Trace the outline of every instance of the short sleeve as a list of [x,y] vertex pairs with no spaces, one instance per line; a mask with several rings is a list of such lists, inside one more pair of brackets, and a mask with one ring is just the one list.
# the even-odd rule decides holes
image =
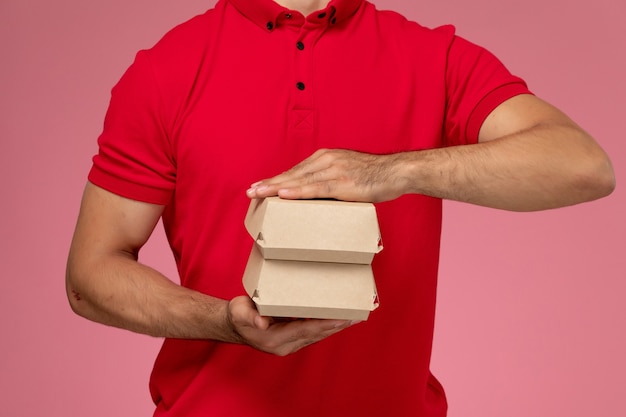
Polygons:
[[176,173],[174,156],[163,121],[162,103],[146,51],[140,51],[132,64],[112,90],[110,103],[105,119],[103,131],[98,139],[99,152],[93,159],[93,165],[88,177],[92,183],[116,194],[128,198],[151,203],[164,205],[169,202],[175,185]]
[[503,64],[491,53],[485,49],[471,43],[460,37],[455,36],[449,48],[446,72],[446,110],[444,128],[445,134],[444,141],[445,145],[457,145],[477,143],[479,131],[485,119],[499,104],[516,95],[530,93],[525,83],[522,79],[511,74]]

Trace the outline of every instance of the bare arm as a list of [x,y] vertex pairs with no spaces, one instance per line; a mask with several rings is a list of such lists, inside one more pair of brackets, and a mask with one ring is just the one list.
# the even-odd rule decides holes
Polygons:
[[258,349],[281,355],[288,354],[341,330],[351,324],[344,321],[321,320],[287,323],[273,323],[271,319],[260,316],[249,297],[238,297],[230,301],[219,299],[179,286],[155,270],[137,261],[139,251],[151,234],[163,210],[161,206],[125,199],[89,183],[86,187],[67,265],[66,288],[71,307],[78,314],[97,322],[155,336],[178,338],[209,339],[227,342],[248,344]]
[[480,132],[479,144],[384,155],[373,155],[344,150],[321,150],[290,170],[275,177],[253,184],[247,193],[252,198],[279,194],[282,198],[332,198],[361,201],[387,201],[409,193],[415,193],[503,209],[518,211],[540,210],[574,204],[607,196],[614,188],[614,174],[608,157],[592,138],[559,110],[532,95],[520,95],[506,101],[496,108],[484,122]]
[[200,338],[205,337],[228,340],[233,337],[225,324],[226,302],[180,287],[158,272],[137,262],[138,252],[151,234],[163,210],[161,206],[130,200],[117,196],[89,183],[85,189],[79,217],[68,260],[66,284],[70,303],[75,312],[89,319],[106,324],[156,336]]

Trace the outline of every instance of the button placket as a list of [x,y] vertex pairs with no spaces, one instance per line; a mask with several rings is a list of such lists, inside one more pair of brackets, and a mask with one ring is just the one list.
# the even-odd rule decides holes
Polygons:
[[305,22],[301,28],[297,36],[292,42],[292,54],[294,61],[294,84],[291,103],[290,118],[289,124],[292,137],[296,140],[304,140],[309,141],[313,139],[316,131],[316,114],[314,106],[314,86],[312,82],[313,66],[313,51],[316,37],[321,33],[318,25],[313,26]]
[[[297,40],[295,44],[296,50],[295,56],[296,82],[296,88],[301,92],[307,91],[307,84],[310,83],[311,68],[312,64],[311,61],[312,55],[306,46],[308,44],[312,44],[312,41],[308,41],[315,35],[315,31],[307,30],[305,24],[301,29]],[[306,94],[301,93],[298,97],[309,101],[307,97],[299,97]],[[302,103],[304,108],[308,108],[310,106],[310,102],[306,104]]]

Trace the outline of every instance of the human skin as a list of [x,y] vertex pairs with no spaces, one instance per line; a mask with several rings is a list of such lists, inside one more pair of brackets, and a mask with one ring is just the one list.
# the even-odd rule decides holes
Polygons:
[[96,322],[154,336],[177,338],[210,339],[233,343],[245,343],[255,348],[283,356],[350,326],[352,322],[337,320],[312,320],[289,323],[274,323],[271,318],[260,316],[249,297],[237,297],[229,302],[177,285],[157,271],[138,262],[138,253],[151,234],[163,211],[164,206],[126,199],[89,183],[85,187],[78,220],[68,259],[66,278],[66,288],[71,307],[78,314]]
[[415,193],[513,211],[535,211],[571,205],[603,197],[611,193],[615,185],[614,173],[608,156],[589,135],[558,109],[532,95],[519,95],[505,102],[489,115],[479,133],[479,144],[384,155],[370,155],[347,150],[321,150],[286,172],[253,184],[247,192],[249,198],[261,198],[274,195],[289,199],[310,198],[335,198],[341,200],[380,202],[396,198],[404,194]]
[[[344,200],[380,202],[393,199],[407,193],[415,193],[511,210],[536,210],[559,207],[599,198],[610,193],[614,187],[614,176],[609,159],[595,141],[561,112],[533,96],[527,95],[513,98],[498,106],[483,123],[479,137],[480,144],[386,155],[363,154],[348,150],[321,150],[285,173],[254,183],[246,193],[251,199],[275,195],[291,199],[329,197]],[[257,349],[280,355],[287,355],[351,326],[352,322],[333,320],[316,320],[280,322],[259,315],[250,299],[246,296],[223,300],[176,285],[157,271],[137,262],[138,252],[148,239],[165,207],[126,199],[88,183],[85,189],[77,225],[68,260],[66,286],[71,306],[76,313],[98,322],[156,336],[181,338],[210,339],[226,342],[247,344]],[[306,15],[327,5],[329,0],[276,0],[279,4]]]
[[317,10],[320,10],[326,7],[331,0],[275,0],[275,2],[288,9],[293,10],[297,10],[305,16]]
[[[613,171],[608,157],[592,138],[560,111],[532,95],[521,95],[503,102],[486,119],[480,131],[479,144],[385,155],[374,155],[345,150],[321,150],[287,172],[254,184],[247,192],[248,197],[255,198],[278,195],[284,198],[334,198],[345,200],[381,202],[409,193],[417,193],[504,209],[524,211],[547,209],[584,202],[608,195],[615,186]],[[287,355],[349,327],[353,322],[334,320],[318,320],[279,322],[259,315],[250,299],[244,296],[223,300],[179,286],[155,270],[137,262],[138,252],[148,239],[163,211],[163,206],[129,200],[87,183],[67,266],[67,291],[70,304],[76,313],[97,322],[155,336],[179,338],[208,339],[231,343],[240,343],[277,355]]]

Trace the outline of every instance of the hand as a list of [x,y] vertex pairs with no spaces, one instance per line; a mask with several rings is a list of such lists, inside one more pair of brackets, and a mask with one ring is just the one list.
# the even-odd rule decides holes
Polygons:
[[271,318],[262,316],[258,313],[252,300],[246,296],[240,296],[231,300],[228,306],[228,318],[231,325],[240,338],[240,342],[262,351],[281,356],[285,356],[295,352],[306,346],[313,344],[346,328],[355,323],[350,321],[340,320],[321,320],[315,319],[278,322]]
[[407,181],[406,177],[398,175],[399,163],[403,154],[377,155],[339,149],[322,149],[289,170],[272,178],[263,180],[253,184],[247,192],[249,198],[260,198],[277,195],[282,198],[293,199],[332,198],[339,200],[350,201],[379,202],[395,199],[404,193]]

